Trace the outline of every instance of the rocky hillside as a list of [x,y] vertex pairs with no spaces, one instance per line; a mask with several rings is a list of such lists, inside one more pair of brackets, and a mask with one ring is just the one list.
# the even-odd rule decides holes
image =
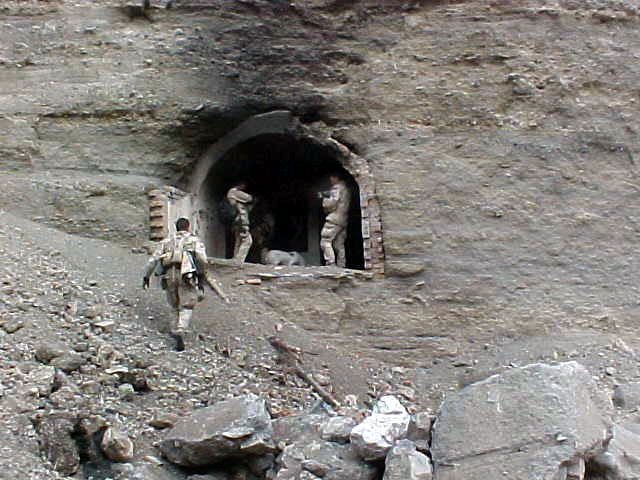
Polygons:
[[[63,423],[73,438],[104,431],[99,420],[125,426],[135,445],[135,463],[157,460],[161,429],[198,408],[249,392],[269,397],[274,417],[312,407],[317,396],[306,383],[279,365],[266,337],[276,334],[305,351],[305,367],[342,401],[352,393],[362,409],[385,392],[397,395],[411,412],[435,413],[447,393],[495,373],[534,362],[576,360],[585,365],[602,393],[640,378],[635,359],[638,306],[636,243],[640,226],[634,207],[639,195],[637,121],[640,8],[634,2],[611,0],[382,1],[152,0],[150,9],[114,0],[6,0],[0,6],[0,246],[4,259],[0,312],[0,398],[3,438],[0,478],[52,478],[65,472],[41,459],[47,417]],[[171,314],[158,288],[145,295],[139,284],[149,230],[147,192],[165,184],[186,188],[208,148],[252,115],[288,109],[308,129],[323,132],[363,159],[371,170],[381,211],[385,261],[385,277],[315,268],[285,272],[258,265],[235,266],[215,261],[211,266],[234,301],[227,307],[210,294],[200,307],[186,353],[175,353],[166,331]],[[76,478],[105,478],[116,473],[88,461],[84,452]]]

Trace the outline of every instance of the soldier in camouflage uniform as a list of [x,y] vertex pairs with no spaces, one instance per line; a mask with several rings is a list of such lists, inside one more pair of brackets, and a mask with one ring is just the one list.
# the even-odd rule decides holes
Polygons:
[[326,265],[337,265],[343,268],[346,266],[346,261],[345,244],[347,233],[348,215],[350,204],[350,192],[345,182],[336,174],[331,174],[329,178],[331,185],[331,189],[327,192],[320,193],[323,209],[327,215],[321,233],[321,238],[320,245]]
[[190,324],[195,304],[204,298],[204,291],[200,281],[205,280],[224,301],[230,302],[214,279],[210,276],[207,266],[207,256],[204,245],[198,237],[190,232],[190,221],[185,218],[180,218],[176,223],[176,233],[163,240],[157,248],[148,262],[144,273],[143,284],[144,289],[148,288],[151,274],[155,272],[161,276],[162,287],[166,292],[168,303],[176,310],[177,316],[176,322],[172,327],[172,334],[176,340],[176,347],[179,351],[184,350],[184,336]]
[[227,192],[227,198],[230,204],[234,207],[236,214],[232,228],[234,235],[234,259],[240,262],[245,262],[253,241],[250,231],[250,226],[249,215],[254,205],[254,199],[252,195],[246,192],[247,186],[246,182],[241,182]]

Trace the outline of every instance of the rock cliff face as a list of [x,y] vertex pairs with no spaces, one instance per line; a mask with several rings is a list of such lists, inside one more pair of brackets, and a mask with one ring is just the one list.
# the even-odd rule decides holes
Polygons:
[[[390,385],[424,408],[436,409],[444,390],[482,377],[489,371],[534,360],[580,358],[605,385],[640,379],[633,357],[638,309],[636,242],[640,231],[638,161],[640,9],[633,1],[593,0],[398,1],[344,0],[271,1],[267,0],[153,0],[148,11],[115,0],[3,1],[0,8],[0,207],[18,230],[2,231],[1,250],[14,258],[16,231],[27,238],[40,223],[39,237],[19,244],[58,251],[56,261],[75,271],[73,279],[106,271],[101,302],[118,312],[132,346],[138,321],[155,333],[158,325],[145,319],[168,319],[160,292],[146,302],[132,286],[145,257],[136,254],[149,236],[147,192],[167,184],[186,190],[210,148],[253,115],[288,110],[323,155],[331,141],[364,163],[373,181],[382,225],[385,277],[268,277],[270,270],[254,265],[239,271],[221,262],[217,272],[236,303],[227,309],[208,297],[194,326],[205,336],[212,335],[228,356],[249,344],[253,360],[269,350],[259,339],[281,324],[298,329],[285,338],[318,355],[313,366],[329,370],[338,393],[367,393],[367,374],[376,375],[374,397]],[[2,290],[10,322],[2,319],[8,340],[25,309],[35,307],[38,287],[30,284],[27,307]],[[17,334],[29,348],[7,351],[7,365],[25,358],[36,334],[18,324]],[[51,227],[78,236],[68,237],[43,227]],[[95,259],[96,245],[110,245]]]
[[[146,237],[144,191],[163,183],[184,184],[206,148],[250,115],[286,108],[305,122],[321,122],[340,141],[370,162],[381,206],[388,274],[413,274],[425,282],[429,304],[474,308],[478,330],[493,330],[494,319],[508,316],[537,329],[562,317],[581,317],[583,321],[615,316],[618,326],[635,311],[632,251],[637,229],[632,199],[636,198],[636,92],[637,8],[624,2],[527,1],[465,2],[256,2],[176,1],[173,9],[152,8],[147,17],[133,18],[115,2],[5,2],[0,57],[3,177],[13,183],[3,192],[4,204],[70,231],[108,238],[118,231],[123,243],[138,243]],[[446,319],[447,328],[463,326],[457,316]]]

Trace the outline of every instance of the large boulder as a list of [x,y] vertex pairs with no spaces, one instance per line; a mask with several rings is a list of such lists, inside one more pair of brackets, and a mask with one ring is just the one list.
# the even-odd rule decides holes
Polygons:
[[227,459],[253,455],[260,455],[274,451],[271,421],[264,399],[250,394],[245,396],[221,402],[210,407],[200,409],[176,423],[161,442],[159,448],[168,460],[180,466],[195,467],[214,464]]
[[584,470],[584,458],[592,456],[602,449],[610,434],[611,425],[609,417],[612,408],[610,400],[598,390],[589,372],[576,361],[553,365],[537,364],[511,370],[468,386],[446,398],[434,425],[431,448],[436,480],[482,480],[499,478],[553,480],[566,477],[571,473],[571,478],[581,478],[579,472]]
[[640,424],[636,423],[628,423],[621,425],[614,425],[613,430],[613,436],[607,447],[606,451],[595,457],[591,465],[592,469],[600,473],[600,477],[604,480],[636,480],[640,478]]
[[410,416],[395,396],[382,396],[374,407],[371,415],[365,419],[351,431],[350,438],[352,444],[361,457],[369,462],[384,459],[396,440],[406,437],[410,421]]
[[397,442],[387,455],[385,462],[385,470],[383,480],[432,480],[432,469],[430,459],[424,454],[416,450],[416,446],[412,441],[404,439]]

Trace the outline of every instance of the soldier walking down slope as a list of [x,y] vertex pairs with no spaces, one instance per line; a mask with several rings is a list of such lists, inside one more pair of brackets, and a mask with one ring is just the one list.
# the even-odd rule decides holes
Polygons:
[[346,184],[337,173],[329,174],[329,178],[331,185],[331,189],[327,192],[321,192],[322,204],[324,210],[327,215],[321,233],[321,238],[320,245],[326,265],[337,265],[343,268],[346,266],[346,259],[345,244],[347,233],[348,215],[350,204],[350,193]]
[[171,331],[176,341],[176,349],[180,351],[184,350],[184,337],[191,321],[194,308],[197,302],[204,298],[203,279],[228,304],[229,300],[215,280],[210,276],[207,266],[207,255],[203,242],[195,235],[190,232],[190,221],[185,218],[180,218],[176,223],[176,233],[162,240],[160,244],[149,260],[144,273],[143,288],[148,290],[150,277],[154,272],[162,277],[161,281],[162,287],[166,292],[168,302],[176,311],[177,317]]
[[247,192],[247,183],[243,181],[230,189],[227,193],[227,198],[232,207],[235,209],[236,215],[234,219],[232,228],[234,235],[234,260],[241,262],[245,261],[251,247],[253,241],[250,231],[250,226],[249,215],[254,205],[254,199],[252,195]]

